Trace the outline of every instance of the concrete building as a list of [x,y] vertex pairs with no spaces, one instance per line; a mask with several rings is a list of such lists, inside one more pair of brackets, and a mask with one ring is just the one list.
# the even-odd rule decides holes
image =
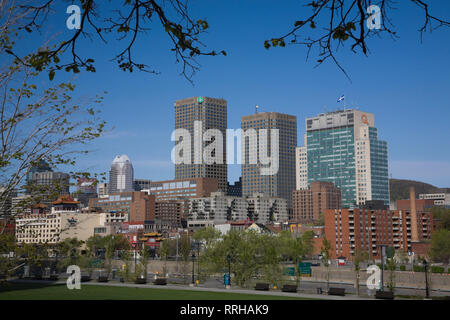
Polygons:
[[49,205],[56,196],[62,195],[69,194],[70,182],[70,178],[69,174],[61,172],[44,171],[42,172],[34,172],[31,177],[31,180],[28,185],[27,189],[27,193],[32,195],[35,197],[39,197],[43,198],[39,201]]
[[18,215],[31,213],[32,199],[31,195],[18,195],[20,196],[12,197],[11,202],[11,215],[14,217]]
[[336,209],[341,208],[341,193],[340,189],[335,187],[333,183],[329,182],[321,182],[317,181],[311,183],[309,188],[306,190],[294,190],[292,194],[293,202],[293,215],[291,220],[303,223],[313,223],[319,221],[321,214],[327,209]]
[[181,179],[158,181],[151,181],[149,184],[147,189],[142,189],[141,191],[156,197],[156,201],[180,200],[188,198],[207,197],[213,192],[218,192],[218,180],[215,178],[184,178],[186,179]]
[[296,190],[304,190],[308,188],[307,162],[307,148],[305,147],[296,147],[295,152],[296,150]]
[[111,167],[109,174],[108,192],[111,193],[126,192],[130,192],[134,191],[134,183],[133,185],[134,177],[134,172],[132,164],[130,160],[127,155],[117,155],[112,162]]
[[75,195],[74,195],[78,201],[80,201],[83,206],[87,207],[89,203],[89,199],[97,197],[97,179],[93,178],[77,178],[77,191]]
[[248,209],[248,218],[256,223],[265,224],[276,222],[284,222],[288,221],[289,217],[288,201],[286,199],[279,197],[271,197],[265,194],[261,193],[256,193],[251,196],[245,197],[248,204],[247,211]]
[[98,183],[97,186],[97,191],[98,197],[102,197],[108,195],[108,183]]
[[124,222],[128,219],[127,215],[123,215],[114,213],[96,212],[88,212],[84,213],[79,210],[79,201],[74,201],[70,196],[60,197],[57,201],[53,202],[53,206],[50,213],[38,214],[26,214],[16,218],[16,238],[18,243],[47,243],[52,244],[57,243],[66,239],[75,237],[79,240],[85,241],[95,234],[102,233],[106,233],[106,229],[113,223],[120,223]]
[[[191,139],[190,143],[191,147],[190,163],[175,164],[175,179],[202,178],[216,178],[218,181],[218,186],[221,191],[226,192],[227,185],[226,142],[227,116],[227,101],[223,99],[212,98],[208,97],[194,97],[180,100],[174,102],[175,112],[175,129],[185,129],[190,135]],[[204,141],[202,134],[209,129],[216,129],[220,131],[223,137],[222,144],[223,150],[216,150],[213,152],[222,154],[222,163],[217,163],[207,164],[203,159],[203,151],[208,144],[213,143],[211,139]],[[178,139],[175,144],[179,143]]]
[[[295,149],[297,145],[297,123],[296,116],[272,112],[264,112],[241,117],[241,128],[243,132],[241,137],[242,155],[242,196],[252,196],[255,193],[263,193],[271,197],[280,197],[286,199],[288,203],[288,208],[292,209],[291,199],[291,195],[296,183],[295,178]],[[261,160],[262,150],[259,149],[266,143],[271,154],[275,154],[278,151],[278,163],[277,170],[269,175],[261,175],[261,168],[268,168],[270,164],[264,164]],[[270,133],[272,129],[278,129],[278,150],[276,148],[276,141],[272,141]],[[268,134],[264,142],[262,133],[267,129]]]
[[443,206],[449,208],[450,208],[450,193],[435,193],[431,194],[419,194],[419,199],[428,200],[433,200],[435,206]]
[[255,194],[250,197],[236,197],[228,196],[221,192],[215,192],[209,197],[190,199],[187,203],[187,213],[188,221],[211,221],[215,224],[222,224],[231,221],[245,220],[249,219],[259,223],[279,222],[288,220],[288,215],[287,200],[280,198],[270,197],[264,194]]
[[101,211],[126,214],[128,217],[130,222],[153,220],[155,216],[155,195],[149,195],[143,192],[136,191],[134,192],[129,192],[113,193],[102,197],[89,199],[89,209],[97,209]]
[[152,182],[150,179],[134,179],[134,190],[136,191],[140,191],[145,189],[149,189]]
[[374,124],[374,115],[360,110],[338,110],[306,119],[306,140],[308,171],[308,184],[315,181],[324,181],[333,182],[335,186],[341,189],[342,195],[342,206],[349,208],[358,206],[369,200],[382,200],[389,206],[388,156],[387,143],[378,139],[378,132]]
[[211,221],[215,224],[219,224],[234,220],[247,219],[247,202],[243,198],[228,196],[222,192],[214,192],[208,197],[189,199],[187,203],[187,213],[188,223],[194,221]]

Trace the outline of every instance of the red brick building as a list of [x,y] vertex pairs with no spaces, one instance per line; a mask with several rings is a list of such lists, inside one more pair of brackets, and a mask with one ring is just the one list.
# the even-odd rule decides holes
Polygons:
[[312,223],[318,221],[320,218],[320,214],[324,212],[327,209],[335,209],[341,207],[341,190],[335,187],[333,183],[329,182],[322,182],[319,181],[310,183],[310,188],[306,190],[294,190],[292,194],[293,210],[293,215],[291,220],[303,223]]
[[353,255],[358,251],[366,251],[372,259],[381,259],[380,245],[395,247],[396,250],[413,251],[413,245],[426,240],[430,240],[433,229],[433,218],[431,212],[416,212],[416,219],[411,211],[399,210],[394,211],[386,210],[356,209],[336,209],[334,210],[325,210],[325,236],[330,243],[332,248],[332,252],[331,256],[334,258],[341,256],[351,260]]
[[129,192],[113,193],[102,197],[89,199],[89,208],[99,208],[105,212],[109,212],[126,213],[130,222],[153,220],[155,217],[155,196],[142,192],[137,191],[135,192]]

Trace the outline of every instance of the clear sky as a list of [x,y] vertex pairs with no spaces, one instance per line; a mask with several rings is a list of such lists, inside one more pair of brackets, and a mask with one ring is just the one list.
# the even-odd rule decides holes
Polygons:
[[[311,12],[301,5],[304,1],[230,0],[191,0],[193,13],[199,18],[207,18],[211,28],[203,39],[210,48],[227,50],[227,57],[206,57],[199,59],[202,68],[193,78],[194,86],[178,74],[182,65],[177,65],[169,49],[168,39],[158,26],[139,39],[135,50],[137,60],[154,66],[161,74],[157,75],[135,72],[131,74],[119,70],[114,62],[109,61],[125,44],[115,42],[105,46],[97,41],[80,43],[81,52],[96,59],[97,72],[93,74],[83,72],[76,78],[77,94],[90,97],[108,90],[103,106],[103,117],[114,130],[91,145],[92,153],[79,159],[80,170],[108,171],[115,154],[127,154],[133,163],[136,178],[154,179],[171,179],[174,175],[174,166],[169,159],[173,144],[169,138],[174,127],[174,100],[195,96],[221,97],[228,101],[228,128],[239,128],[241,116],[253,113],[255,104],[260,105],[260,111],[274,111],[296,115],[298,123],[298,145],[303,145],[303,135],[305,131],[305,118],[323,112],[325,107],[329,112],[343,106],[335,101],[345,93],[347,107],[358,106],[362,110],[375,114],[375,125],[379,131],[379,138],[388,142],[390,175],[395,178],[420,180],[441,187],[450,187],[450,30],[444,28],[425,34],[421,44],[418,29],[423,23],[423,12],[408,1],[400,1],[392,18],[400,38],[395,41],[386,36],[369,42],[370,55],[354,54],[342,47],[337,56],[351,77],[352,82],[330,61],[315,69],[314,56],[307,62],[305,47],[293,45],[266,50],[263,45],[264,40],[283,34],[297,21]],[[432,1],[432,13],[450,20],[450,1]],[[66,15],[63,8],[52,17],[52,32],[64,32]],[[240,176],[240,166],[229,165],[229,180],[234,181]],[[54,80],[60,80],[65,76],[57,75]]]

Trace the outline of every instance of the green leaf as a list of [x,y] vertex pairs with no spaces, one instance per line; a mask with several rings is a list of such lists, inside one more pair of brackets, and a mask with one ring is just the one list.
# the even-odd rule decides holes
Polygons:
[[49,79],[50,81],[53,80],[53,79],[55,75],[55,71],[53,70],[52,69],[49,73]]

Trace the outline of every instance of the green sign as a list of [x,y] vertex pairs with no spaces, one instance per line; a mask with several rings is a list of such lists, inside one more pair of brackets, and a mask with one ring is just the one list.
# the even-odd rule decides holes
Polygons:
[[395,253],[395,248],[393,247],[387,247],[386,250],[386,257],[389,258],[389,259],[394,257]]
[[300,262],[298,267],[301,275],[311,275],[311,263],[309,262]]
[[197,103],[202,103],[203,101],[203,97],[198,97],[197,101],[199,102]]
[[283,274],[283,275],[294,276],[295,276],[295,267],[286,267],[285,269],[284,267]]

